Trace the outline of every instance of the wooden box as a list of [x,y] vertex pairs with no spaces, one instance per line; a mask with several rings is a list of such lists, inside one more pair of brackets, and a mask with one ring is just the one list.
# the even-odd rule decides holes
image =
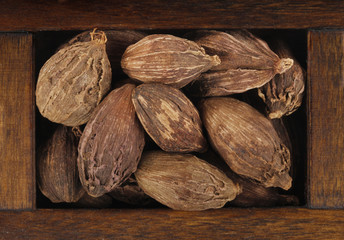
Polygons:
[[[250,0],[244,1],[179,1],[116,1],[100,0],[96,2],[75,0],[43,1],[19,1],[6,1],[1,4],[0,29],[0,193],[0,239],[155,239],[238,239],[242,238],[265,239],[344,239],[344,51],[344,7],[342,1],[254,1]],[[80,31],[95,27],[102,29],[132,29],[153,31],[204,29],[237,29],[242,28],[301,32],[305,37],[305,61],[307,65],[307,93],[305,98],[307,119],[305,132],[307,144],[304,150],[306,169],[305,196],[305,204],[297,207],[257,208],[228,208],[198,212],[185,212],[166,209],[107,209],[103,210],[83,209],[44,209],[36,206],[35,157],[36,142],[36,128],[35,123],[36,113],[34,97],[36,71],[35,44],[40,33],[47,31]]]

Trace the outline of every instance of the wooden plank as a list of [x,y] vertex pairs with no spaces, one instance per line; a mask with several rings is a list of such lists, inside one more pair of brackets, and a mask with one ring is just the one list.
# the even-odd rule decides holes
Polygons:
[[344,31],[336,31],[310,31],[308,37],[308,134],[308,203],[311,208],[344,208]]
[[298,208],[277,208],[275,209],[230,209],[210,210],[202,212],[185,212],[166,209],[147,209],[143,210],[133,209],[121,210],[117,209],[93,210],[39,210],[31,212],[0,212],[0,239],[131,239],[270,239],[344,239],[344,218],[343,211],[335,210],[314,210]]
[[34,125],[33,62],[32,34],[23,33],[13,33],[11,34],[0,34],[0,120],[0,174],[1,178],[0,185],[0,209],[33,209],[35,206],[35,181],[34,158]]
[[49,30],[81,30],[96,27],[100,28],[127,29],[182,29],[205,28],[289,28],[343,27],[344,22],[344,2],[340,1],[304,0],[299,1],[289,0],[263,0],[259,1],[253,0],[228,0],[220,1],[214,0],[200,1],[192,0],[186,1],[182,0],[168,1],[161,0],[149,1],[136,0],[128,1],[117,1],[103,0],[93,1],[89,0],[81,1],[70,1],[66,0],[44,1],[6,0],[1,3],[0,31],[9,31],[26,30],[30,31]]

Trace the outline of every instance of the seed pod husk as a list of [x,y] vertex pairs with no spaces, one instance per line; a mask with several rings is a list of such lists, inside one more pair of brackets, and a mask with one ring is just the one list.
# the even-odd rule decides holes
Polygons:
[[121,64],[123,71],[131,78],[139,80],[145,83],[154,82],[166,84],[179,88],[183,87],[200,76],[200,74],[219,64],[221,60],[216,56],[210,56],[204,53],[204,49],[200,47],[195,43],[189,40],[165,34],[153,34],[142,39],[138,42],[128,47],[122,57]]
[[201,104],[201,115],[202,121],[209,135],[209,141],[213,147],[227,163],[234,172],[245,177],[251,178],[257,181],[266,187],[280,187],[287,190],[291,187],[291,178],[288,173],[290,168],[290,153],[286,146],[282,143],[270,121],[256,110],[249,105],[233,98],[225,98],[215,97],[204,100]]
[[181,152],[204,151],[207,147],[207,143],[203,135],[201,119],[196,108],[188,98],[179,90],[173,87],[156,83],[150,84],[143,84],[135,88],[133,92],[132,99],[138,117],[145,130],[160,148],[168,152]]
[[[129,30],[107,30],[103,32],[105,32],[107,39],[106,48],[106,52],[108,56],[112,69],[113,75],[119,75],[120,72],[122,72],[121,66],[120,64],[122,56],[125,51],[127,47],[137,42],[146,36],[146,34],[141,32]],[[88,42],[92,40],[90,35],[91,31],[86,31],[79,34],[59,48],[62,48],[73,44],[77,42]]]
[[110,196],[106,194],[103,195],[99,197],[93,197],[85,193],[79,200],[76,204],[77,207],[88,208],[110,208],[113,202],[113,198]]
[[161,203],[175,210],[196,211],[223,207],[226,202],[233,200],[240,191],[239,186],[235,185],[222,171],[202,160],[190,154],[167,153],[162,151],[144,152],[138,168],[135,174],[138,183],[145,193]]
[[116,187],[125,182],[136,169],[144,146],[144,131],[136,116],[134,107],[131,101],[131,94],[136,85],[126,84],[123,87],[113,90],[102,102],[95,110],[85,128],[81,137],[78,150],[79,151],[78,164],[81,182],[88,194],[94,197],[98,197],[113,190]]
[[75,202],[79,200],[85,192],[80,182],[78,173],[77,162],[78,150],[77,152],[78,138],[76,138],[70,128],[59,126],[56,130],[51,138],[47,141],[45,146],[41,150],[38,155],[37,166],[37,174],[38,186],[42,193],[54,203],[67,202]]
[[110,196],[119,201],[132,205],[140,206],[144,206],[149,204],[155,202],[153,199],[146,194],[144,192],[139,186],[133,174],[124,184],[120,186],[115,188],[114,190],[109,193]]
[[222,96],[244,92],[250,89],[261,87],[269,81],[278,73],[283,73],[293,65],[293,60],[288,58],[279,58],[268,46],[266,42],[256,37],[247,31],[241,30],[231,31],[227,33],[218,31],[208,31],[204,30],[195,32],[191,37],[197,44],[204,48],[207,54],[220,56],[221,64],[214,67],[209,71],[203,74],[193,84],[192,88],[199,92],[200,96]]
[[293,59],[294,63],[292,67],[284,73],[275,75],[273,79],[258,89],[258,93],[265,103],[266,103],[268,116],[272,119],[275,118],[281,118],[282,116],[289,115],[298,109],[302,103],[302,99],[305,87],[305,76],[304,71],[298,62],[293,56],[288,46],[281,40],[277,40],[274,44],[275,47],[274,50],[280,58],[289,58]]
[[109,90],[111,83],[111,67],[105,49],[106,37],[103,32],[92,32],[91,41],[85,42],[77,42],[58,51],[44,64],[40,71],[36,88],[36,104],[41,114],[53,122],[60,123],[67,126],[77,126],[86,123],[89,119],[94,109]]

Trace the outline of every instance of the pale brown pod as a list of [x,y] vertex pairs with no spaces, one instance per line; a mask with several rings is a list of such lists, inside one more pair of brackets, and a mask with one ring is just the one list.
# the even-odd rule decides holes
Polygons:
[[128,47],[122,57],[121,64],[123,71],[131,78],[139,80],[145,83],[154,82],[166,84],[179,88],[183,87],[200,76],[200,74],[219,64],[221,60],[216,56],[210,56],[205,53],[203,48],[200,47],[195,43],[189,40],[166,34],[153,34],[142,39],[138,42]]
[[[122,71],[120,63],[123,54],[128,46],[134,44],[147,35],[141,32],[129,30],[105,30],[106,38],[107,36],[106,50],[112,69],[113,75],[118,75]],[[61,45],[60,49],[67,46],[71,45],[77,42],[88,42],[92,40],[90,35],[91,31],[86,31],[79,34],[62,46]]]
[[106,38],[104,32],[92,32],[92,40],[87,42],[77,42],[58,51],[44,64],[40,71],[36,88],[36,104],[41,114],[53,122],[60,123],[67,126],[77,126],[86,123],[89,119],[94,109],[109,90],[111,83],[111,67],[105,50]]
[[149,204],[155,202],[153,199],[146,194],[144,192],[140,187],[137,182],[133,174],[125,183],[118,187],[117,187],[112,191],[109,194],[111,197],[119,201],[132,205],[140,206],[144,206]]
[[80,182],[78,173],[77,162],[78,150],[77,152],[78,142],[78,138],[75,137],[71,129],[60,125],[56,130],[51,138],[47,141],[45,145],[38,154],[37,163],[37,180],[39,188],[44,195],[54,203],[65,202],[75,202],[79,200],[85,192]]
[[269,81],[278,73],[283,73],[293,65],[293,60],[289,58],[279,58],[269,47],[266,42],[256,37],[248,31],[242,30],[231,31],[227,33],[226,32],[202,30],[189,35],[189,37],[206,50],[206,54],[217,55],[221,58],[221,64],[215,66],[209,71],[203,74],[193,84],[192,89],[199,92],[198,94],[202,96],[223,96],[237,93],[241,93],[251,89],[261,87]]
[[115,188],[125,182],[136,169],[144,146],[144,131],[136,116],[134,107],[131,101],[131,94],[136,85],[126,84],[125,85],[112,91],[101,103],[95,110],[85,128],[81,137],[78,150],[79,151],[78,164],[81,182],[88,194],[94,197],[98,197],[113,190]]
[[167,153],[162,151],[154,151],[144,153],[141,160],[138,168],[135,174],[138,183],[145,193],[161,203],[175,210],[196,211],[223,207],[225,203],[234,199],[241,191],[240,187],[233,183],[224,173],[205,161],[190,154]]
[[282,74],[278,74],[270,81],[263,86],[258,89],[258,93],[265,103],[266,103],[268,116],[272,119],[275,118],[280,118],[283,116],[289,115],[296,111],[301,105],[305,87],[305,72],[300,65],[291,52],[288,46],[284,42],[280,40],[276,40],[274,43],[274,51],[282,58],[289,58],[293,59],[294,63],[292,67],[288,70]]
[[207,146],[207,142],[203,135],[201,120],[197,109],[187,97],[179,90],[173,87],[156,83],[149,84],[143,84],[135,88],[133,92],[132,99],[138,117],[145,130],[160,148],[168,152],[201,152],[206,150]]
[[290,168],[290,154],[288,149],[281,141],[269,119],[265,117],[260,113],[249,105],[233,98],[215,97],[204,100],[201,104],[201,118],[209,136],[209,141],[213,147],[227,163],[232,170],[238,174],[256,180],[266,187],[280,187],[287,190],[291,187],[292,180],[288,173]]

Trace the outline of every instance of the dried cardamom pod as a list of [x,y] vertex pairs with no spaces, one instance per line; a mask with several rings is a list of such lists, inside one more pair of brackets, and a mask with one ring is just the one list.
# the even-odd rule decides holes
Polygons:
[[133,174],[126,182],[109,193],[110,196],[117,200],[131,205],[144,206],[154,202],[154,200],[146,194],[144,192],[139,186]]
[[289,58],[279,58],[268,46],[266,42],[256,37],[247,31],[241,30],[227,32],[211,31],[198,31],[189,37],[193,39],[197,44],[204,48],[207,54],[220,56],[221,64],[214,67],[209,71],[203,74],[193,84],[192,89],[199,91],[201,96],[222,96],[237,93],[241,93],[254,88],[262,86],[272,79],[278,73],[283,73],[293,65],[293,60]]
[[85,193],[79,200],[76,204],[77,207],[88,208],[108,208],[112,206],[113,201],[112,197],[106,194],[103,195],[99,197],[93,197]]
[[36,104],[41,114],[53,122],[60,123],[67,126],[77,126],[86,123],[89,119],[93,111],[110,88],[111,82],[111,67],[105,49],[106,37],[103,32],[91,32],[91,41],[85,42],[77,42],[58,51],[44,64],[40,71],[36,88]]
[[38,155],[37,166],[37,174],[38,186],[42,193],[54,203],[65,202],[75,202],[79,200],[85,192],[80,182],[78,173],[77,162],[78,150],[77,152],[78,142],[78,138],[76,138],[70,128],[59,126],[56,130],[51,138],[47,141],[45,146],[41,150]]
[[138,168],[135,174],[138,183],[145,193],[161,203],[173,209],[177,210],[198,211],[208,209],[223,207],[225,203],[234,199],[240,192],[240,188],[231,181],[222,171],[202,160],[190,154],[167,153],[162,151],[154,151],[144,153],[141,160]]
[[292,180],[288,173],[290,168],[290,153],[286,146],[282,143],[269,119],[265,117],[249,105],[233,98],[225,98],[216,97],[209,98],[201,102],[201,118],[209,136],[209,141],[213,147],[227,163],[234,172],[245,177],[251,178],[259,182],[266,187],[280,187],[286,190],[290,188]]
[[142,39],[138,42],[128,47],[122,57],[121,64],[124,72],[131,78],[139,80],[146,83],[153,82],[163,83],[169,85],[179,88],[183,87],[200,76],[200,74],[219,64],[221,60],[216,56],[210,56],[204,53],[204,49],[200,47],[195,43],[189,40],[165,34],[153,34]]
[[263,186],[257,182],[247,178],[242,177],[232,171],[226,163],[213,151],[209,149],[206,153],[197,154],[197,156],[205,160],[209,163],[215,166],[225,173],[233,182],[241,187],[242,191],[241,193],[237,195],[235,199],[227,204],[231,206],[248,207],[268,207],[288,205],[299,205],[298,197],[291,195],[284,195],[279,193],[277,188],[267,188]]
[[135,88],[133,92],[132,99],[137,115],[146,131],[149,135],[161,149],[170,152],[181,152],[204,151],[207,147],[207,143],[203,135],[201,119],[197,110],[190,100],[179,90],[173,87],[156,83],[152,83],[150,84],[143,84]]
[[293,59],[294,63],[292,67],[288,70],[282,74],[278,74],[270,81],[263,86],[258,89],[259,96],[263,99],[266,104],[269,118],[280,118],[285,115],[289,115],[298,109],[302,103],[302,99],[305,87],[305,80],[304,71],[298,62],[293,56],[290,50],[286,44],[283,41],[279,40],[274,43],[274,51],[282,58],[289,58]]
[[144,146],[144,131],[136,116],[134,107],[131,101],[132,91],[136,85],[126,84],[120,88],[113,90],[101,103],[95,110],[85,128],[81,137],[78,150],[79,151],[78,164],[81,182],[89,195],[94,197],[98,197],[113,190],[115,188],[125,182],[136,169]]
[[[113,74],[119,75],[120,72],[122,72],[121,66],[120,64],[122,56],[125,51],[127,47],[137,42],[147,35],[139,31],[125,30],[107,30],[103,32],[105,32],[107,39],[106,50],[111,66]],[[60,49],[73,44],[77,42],[87,42],[91,41],[91,34],[90,36],[91,31],[86,31],[79,34],[62,46],[61,45]]]

